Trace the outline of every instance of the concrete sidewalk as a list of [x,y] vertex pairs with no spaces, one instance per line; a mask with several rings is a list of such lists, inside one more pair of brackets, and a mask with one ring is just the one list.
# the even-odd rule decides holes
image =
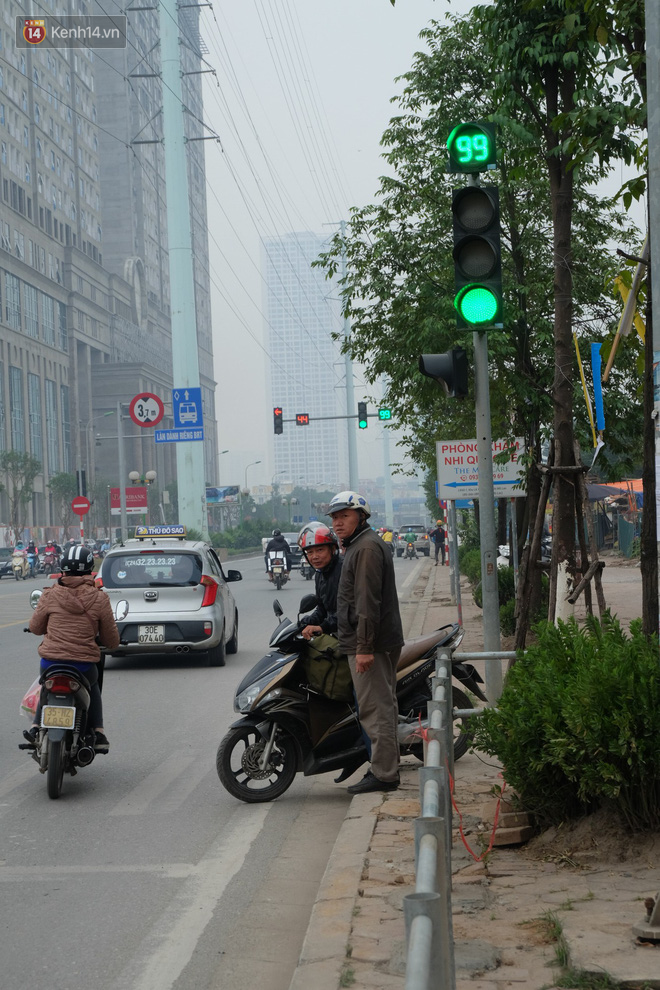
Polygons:
[[[494,785],[501,785],[500,768],[470,752],[455,767],[455,799],[462,818],[465,845],[455,815],[452,854],[453,890],[452,894],[457,990],[540,990],[551,986],[558,973],[557,960],[562,954],[570,967],[597,974],[605,973],[629,986],[660,987],[660,947],[638,946],[630,928],[644,920],[644,899],[660,891],[660,838],[631,839],[623,862],[599,836],[581,843],[567,830],[549,856],[525,846],[493,849],[485,861],[477,861],[490,839]],[[289,990],[336,990],[340,987],[404,990],[406,953],[402,898],[415,890],[413,822],[419,815],[418,762],[409,756],[403,761],[398,792],[355,796],[339,833],[312,913],[300,960]],[[419,635],[456,619],[456,611],[449,601],[449,570],[424,560],[419,577],[402,602],[406,636]],[[641,613],[641,582],[638,568],[609,560],[603,575],[606,599],[624,622]],[[463,590],[463,617],[466,633],[461,650],[482,651],[481,616],[466,585]],[[552,941],[552,926],[555,919],[563,932],[563,942]]]

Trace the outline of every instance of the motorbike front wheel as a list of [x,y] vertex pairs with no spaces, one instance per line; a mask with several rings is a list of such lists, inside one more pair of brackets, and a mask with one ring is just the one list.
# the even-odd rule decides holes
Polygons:
[[47,793],[49,798],[56,799],[60,796],[62,787],[64,771],[64,762],[65,756],[63,739],[55,742],[48,741]]
[[229,731],[222,740],[217,752],[216,769],[220,780],[227,791],[235,797],[247,803],[260,803],[270,801],[282,795],[291,786],[297,771],[297,752],[295,742],[291,736],[278,732],[268,765],[262,770],[259,766],[259,760],[265,749],[266,742],[258,730],[251,726],[239,726]]

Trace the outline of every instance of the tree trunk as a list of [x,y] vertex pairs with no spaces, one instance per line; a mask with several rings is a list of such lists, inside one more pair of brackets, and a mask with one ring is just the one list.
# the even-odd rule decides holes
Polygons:
[[642,611],[644,633],[648,636],[657,635],[659,627],[658,574],[655,457],[655,434],[656,426],[653,416],[654,406],[653,357],[653,318],[651,296],[651,264],[647,268],[647,295],[643,400],[644,408],[643,497],[641,545]]

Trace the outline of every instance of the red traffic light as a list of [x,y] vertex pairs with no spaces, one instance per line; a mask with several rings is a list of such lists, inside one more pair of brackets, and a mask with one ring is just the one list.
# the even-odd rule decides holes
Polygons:
[[274,407],[273,411],[274,421],[274,433],[277,435],[281,435],[283,432],[283,412],[282,407]]

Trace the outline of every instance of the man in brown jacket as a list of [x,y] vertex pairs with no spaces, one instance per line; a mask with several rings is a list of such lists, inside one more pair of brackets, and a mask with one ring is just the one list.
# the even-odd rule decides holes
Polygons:
[[337,597],[337,633],[341,648],[348,655],[358,706],[360,722],[371,743],[371,768],[362,780],[348,788],[349,793],[395,790],[399,785],[398,705],[396,694],[396,671],[403,638],[391,551],[368,525],[370,508],[365,498],[355,492],[345,491],[334,496],[327,510],[333,521],[333,527],[345,550]]
[[[119,645],[120,638],[108,596],[95,585],[91,572],[94,558],[90,549],[83,545],[72,545],[63,555],[61,563],[62,575],[54,586],[44,591],[29,624],[30,632],[45,636],[37,649],[41,657],[41,673],[57,660],[82,672],[91,686],[88,724],[95,732],[95,752],[107,753],[110,747],[104,731],[101,695],[98,674],[101,653],[100,646],[113,649]],[[38,708],[33,726],[23,734],[28,741],[35,742],[39,730],[40,712]]]

